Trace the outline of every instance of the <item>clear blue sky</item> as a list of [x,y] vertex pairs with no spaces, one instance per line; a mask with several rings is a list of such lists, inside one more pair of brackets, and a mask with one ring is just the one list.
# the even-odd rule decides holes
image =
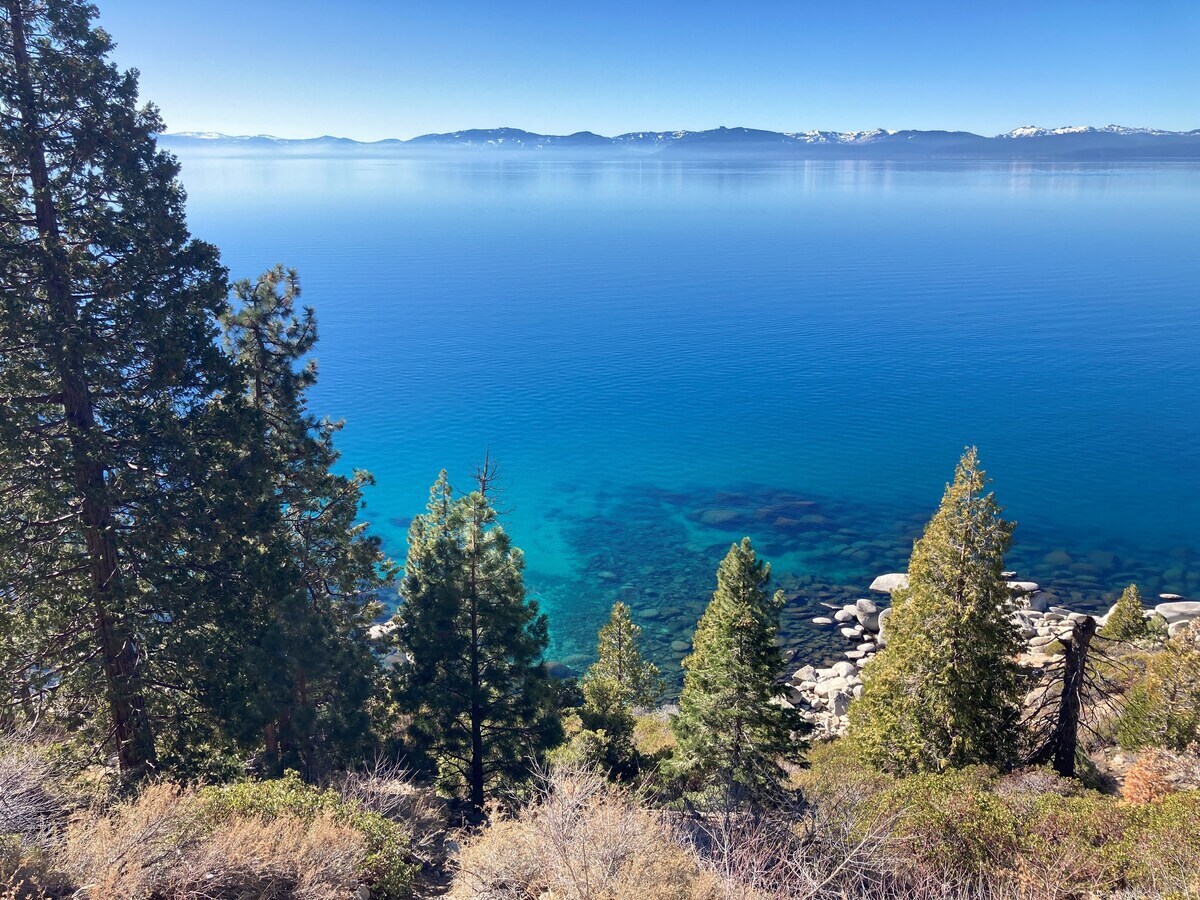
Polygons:
[[143,95],[161,106],[170,130],[209,130],[299,137],[332,134],[367,140],[503,124],[551,134],[590,130],[600,133],[741,125],[771,129],[959,128],[992,135],[1019,125],[1119,124],[1181,129],[1200,128],[1200,3],[1195,0],[1056,0],[996,2],[973,0],[749,0],[725,2],[706,0],[467,0],[98,0],[102,23],[118,41],[117,62],[141,69]]

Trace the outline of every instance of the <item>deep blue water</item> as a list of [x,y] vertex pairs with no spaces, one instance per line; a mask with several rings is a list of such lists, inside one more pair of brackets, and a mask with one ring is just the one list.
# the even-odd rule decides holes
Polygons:
[[805,624],[818,602],[861,594],[873,575],[900,567],[965,443],[977,444],[1001,502],[1019,523],[1011,565],[1074,605],[1098,605],[1132,579],[1149,591],[1200,592],[1200,168],[1190,164],[1043,166],[1027,164],[445,162],[186,158],[183,166],[193,232],[219,245],[235,277],[251,276],[278,261],[296,267],[321,325],[316,411],[347,420],[340,442],[346,463],[375,473],[367,518],[399,559],[406,527],[442,466],[461,487],[486,450],[501,463],[509,530],[527,555],[528,581],[552,616],[556,654],[579,666],[611,601],[622,593],[645,618],[652,651],[670,664],[710,592],[715,566],[731,539],[747,533],[773,562],[779,581],[795,598],[785,615],[789,642],[819,641]]

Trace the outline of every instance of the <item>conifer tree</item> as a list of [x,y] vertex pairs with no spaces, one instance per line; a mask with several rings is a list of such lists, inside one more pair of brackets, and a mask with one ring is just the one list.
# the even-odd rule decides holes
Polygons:
[[959,462],[953,482],[947,486],[939,508],[916,543],[910,561],[908,587],[894,593],[887,645],[864,671],[864,695],[850,707],[851,732],[868,757],[881,768],[902,774],[978,763],[1005,764],[1013,759],[1020,692],[1016,659],[1021,639],[1010,621],[1013,603],[1002,572],[1014,525],[1003,520],[974,448],[968,448]]
[[658,702],[665,688],[665,684],[657,666],[643,658],[640,647],[641,627],[633,623],[629,606],[619,601],[613,606],[608,622],[598,631],[598,659],[588,670],[581,683],[585,699],[592,700],[590,695],[602,692],[622,707],[652,706]]
[[327,765],[363,748],[369,736],[369,703],[379,688],[379,670],[368,640],[368,629],[382,608],[375,594],[394,573],[382,553],[379,539],[365,535],[366,523],[356,521],[370,474],[358,470],[348,477],[332,472],[339,455],[332,442],[342,423],[316,419],[307,411],[307,390],[317,382],[316,360],[307,357],[317,340],[316,318],[311,307],[295,310],[300,288],[296,273],[278,266],[254,281],[235,284],[236,306],[224,319],[226,344],[244,380],[249,403],[258,415],[257,423],[269,469],[272,565],[259,570],[263,633],[252,652],[258,695],[251,706],[260,721],[267,763],[277,771],[289,765],[311,772],[320,760]]
[[526,596],[523,578],[524,559],[499,523],[493,500],[495,467],[488,461],[475,473],[476,489],[455,499],[444,471],[434,484],[426,513],[412,522],[397,622],[398,643],[407,658],[402,697],[414,714],[414,739],[431,756],[443,785],[452,790],[463,790],[473,815],[481,811],[489,791],[505,779],[519,776],[530,759],[558,739],[558,719],[553,707],[553,694],[542,656],[548,644],[548,623],[535,601]]
[[1144,606],[1139,590],[1135,584],[1131,584],[1125,589],[1109,614],[1104,626],[1100,632],[1102,636],[1116,641],[1133,642],[1149,635],[1149,627],[1144,612]]
[[685,676],[678,714],[671,723],[679,746],[677,766],[695,786],[723,789],[734,803],[768,801],[780,796],[785,775],[779,760],[796,757],[800,722],[794,711],[771,702],[782,693],[775,682],[784,665],[776,640],[779,610],[785,601],[781,592],[769,596],[770,565],[758,559],[748,538],[733,546],[718,568],[716,589],[695,630],[692,653],[683,661]]
[[[1,677],[27,714],[50,715],[72,732],[94,728],[96,743],[114,751],[123,771],[135,776],[155,765],[155,722],[186,721],[196,705],[211,712],[209,688],[221,678],[226,642],[238,640],[236,580],[222,577],[253,542],[256,459],[244,452],[246,420],[230,367],[216,343],[216,317],[225,309],[226,278],[214,247],[192,240],[186,229],[177,163],[156,148],[154,136],[164,128],[153,107],[138,108],[136,73],[120,73],[107,59],[113,44],[92,22],[96,9],[82,0],[2,0],[0,7],[0,154],[6,175],[0,184],[0,266],[5,286],[0,318],[0,590],[4,605]],[[213,627],[216,614],[224,614],[223,630]]]
[[641,628],[632,621],[629,607],[620,601],[613,606],[608,622],[600,630],[598,636],[598,658],[580,681],[584,701],[580,716],[584,728],[591,733],[585,737],[601,754],[610,773],[621,775],[634,771],[636,756],[633,744],[634,708],[653,706],[661,697],[666,686],[658,668],[642,656],[640,645]]

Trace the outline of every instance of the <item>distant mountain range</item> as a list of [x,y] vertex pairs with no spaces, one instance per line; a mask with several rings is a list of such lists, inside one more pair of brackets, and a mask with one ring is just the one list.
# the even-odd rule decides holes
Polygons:
[[1102,127],[1074,126],[1047,129],[1028,125],[991,138],[963,131],[877,130],[853,132],[812,131],[778,132],[739,127],[698,131],[634,132],[608,137],[586,132],[564,135],[544,135],[513,128],[475,129],[443,134],[427,134],[404,141],[396,139],[367,142],[329,136],[307,139],[284,139],[266,135],[232,136],[210,132],[188,132],[160,135],[160,144],[173,150],[228,155],[255,155],[268,152],[302,156],[327,156],[339,154],[425,156],[450,153],[571,155],[592,158],[651,157],[661,159],[1021,159],[1093,160],[1200,159],[1200,129],[1184,132],[1110,125]]

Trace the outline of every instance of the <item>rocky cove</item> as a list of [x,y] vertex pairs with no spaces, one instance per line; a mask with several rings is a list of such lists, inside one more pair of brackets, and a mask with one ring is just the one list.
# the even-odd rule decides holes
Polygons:
[[[863,670],[887,643],[887,624],[892,608],[870,598],[862,597],[844,605],[824,603],[830,614],[813,617],[812,625],[833,631],[853,648],[841,651],[844,658],[829,665],[805,664],[784,679],[785,693],[774,702],[799,710],[801,717],[813,725],[816,739],[841,736],[848,727],[847,713],[851,701],[863,693]],[[1017,572],[1005,572],[1015,607],[1010,620],[1026,644],[1019,661],[1028,669],[1043,669],[1061,660],[1062,641],[1071,637],[1076,622],[1092,616],[1101,627],[1111,612],[1095,615],[1051,604],[1048,595],[1037,582],[1016,580]],[[1143,612],[1147,618],[1158,617],[1171,637],[1191,621],[1200,618],[1200,602],[1174,593],[1159,594],[1159,603]],[[873,579],[869,590],[889,596],[908,584],[907,574],[889,573]]]

